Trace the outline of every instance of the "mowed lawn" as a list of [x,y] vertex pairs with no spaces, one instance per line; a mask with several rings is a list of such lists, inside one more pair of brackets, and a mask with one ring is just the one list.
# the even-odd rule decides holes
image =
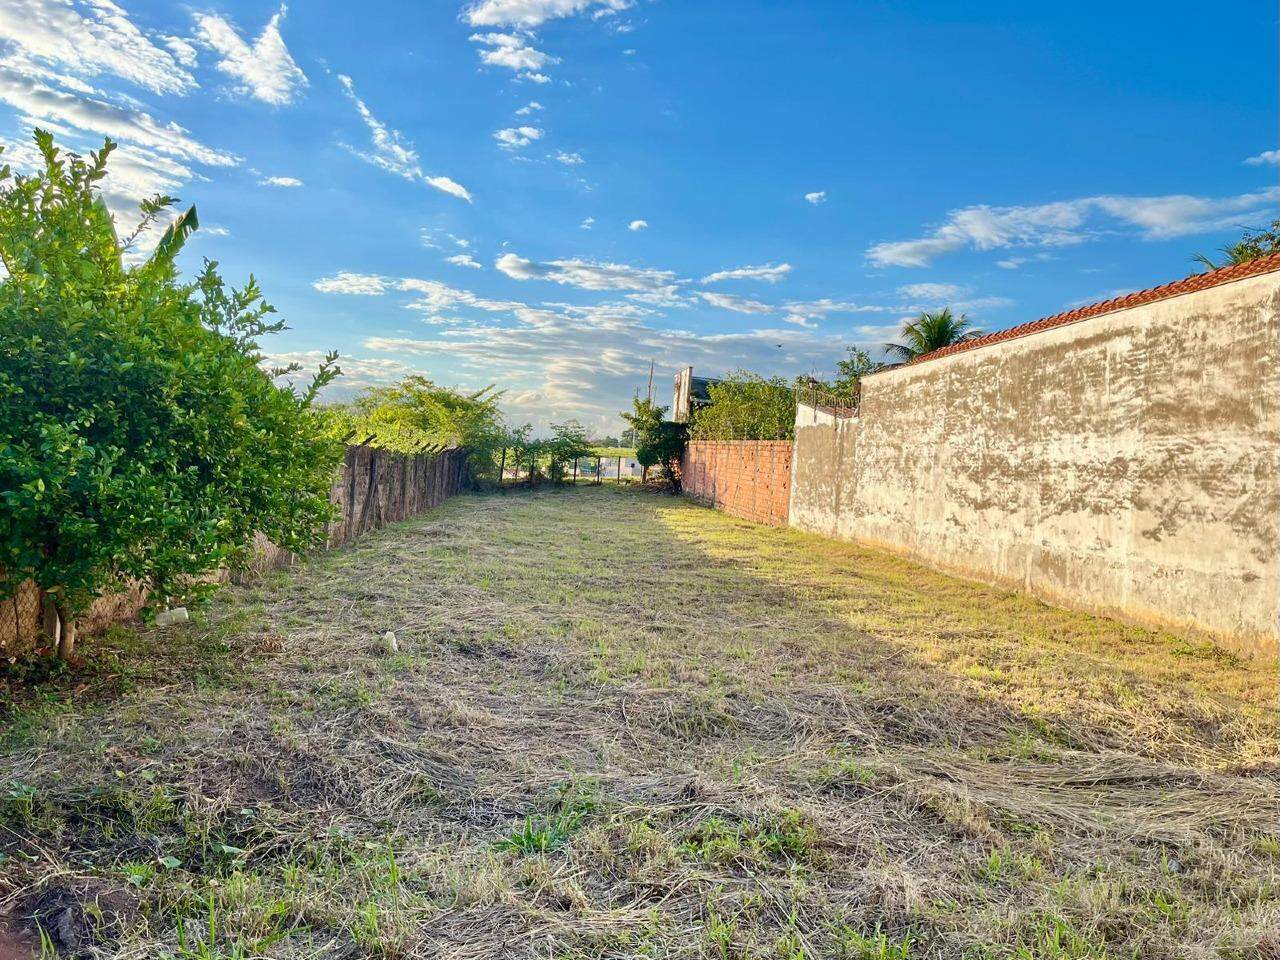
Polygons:
[[[628,489],[581,487],[457,498],[435,511],[253,585],[229,588],[190,625],[141,633],[123,629],[85,645],[90,666],[49,686],[16,685],[0,737],[0,915],[26,937],[38,916],[51,949],[83,957],[750,958],[1280,958],[1280,773],[1277,769],[1276,663],[1243,662],[1201,643],[1050,608],[1012,593],[944,577],[886,553],[742,522],[678,498]],[[396,631],[399,652],[384,651],[383,631]]]

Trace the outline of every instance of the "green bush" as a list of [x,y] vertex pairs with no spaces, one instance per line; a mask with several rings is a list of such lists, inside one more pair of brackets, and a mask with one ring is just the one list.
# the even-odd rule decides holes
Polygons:
[[790,439],[794,436],[795,394],[788,381],[777,377],[767,379],[746,371],[735,371],[719,382],[711,384],[708,389],[710,403],[693,412],[690,435],[694,440],[769,440]]
[[85,158],[59,154],[47,132],[35,134],[45,169],[25,177],[0,168],[0,258],[7,273],[0,285],[0,518],[5,534],[0,553],[0,596],[30,578],[51,595],[64,622],[64,655],[70,652],[75,618],[98,595],[138,581],[160,598],[189,592],[195,579],[219,567],[236,567],[245,560],[255,531],[290,550],[303,550],[321,539],[331,512],[328,496],[342,446],[324,438],[324,422],[312,406],[317,391],[339,373],[331,357],[302,394],[276,384],[263,368],[258,338],[282,329],[252,278],[241,290],[227,290],[213,263],[207,261],[194,283],[180,283],[173,259],[197,224],[194,208],[174,220],[152,255],[143,259],[129,247],[175,200],[162,196],[143,204],[143,226],[122,244],[97,192],[113,143]]

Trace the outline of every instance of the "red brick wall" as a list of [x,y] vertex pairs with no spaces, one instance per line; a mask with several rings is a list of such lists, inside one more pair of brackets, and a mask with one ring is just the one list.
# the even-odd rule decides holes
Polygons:
[[732,515],[769,525],[786,525],[788,516],[792,447],[791,441],[689,441],[682,462],[682,488],[686,494]]

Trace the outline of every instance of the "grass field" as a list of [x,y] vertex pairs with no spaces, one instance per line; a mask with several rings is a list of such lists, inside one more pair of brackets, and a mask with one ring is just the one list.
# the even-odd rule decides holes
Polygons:
[[[1241,662],[1207,645],[1050,608],[1008,592],[950,579],[884,553],[745,523],[672,497],[610,486],[466,497],[254,586],[230,588],[192,624],[143,634],[120,630],[85,647],[92,664],[80,675],[14,689],[0,744],[0,911],[16,929],[38,916],[50,948],[85,957],[754,958],[1011,958],[1035,960],[1280,957],[1280,816],[1275,663]],[[379,634],[395,630],[400,652],[385,652]]]

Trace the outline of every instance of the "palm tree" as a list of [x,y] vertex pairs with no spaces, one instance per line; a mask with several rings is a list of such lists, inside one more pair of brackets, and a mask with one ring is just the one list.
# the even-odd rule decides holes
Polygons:
[[947,346],[975,339],[985,335],[982,331],[972,328],[969,320],[962,314],[956,316],[948,307],[938,311],[924,311],[915,319],[904,324],[901,337],[904,342],[885,344],[885,352],[895,361],[894,366],[906,363]]
[[1241,240],[1221,247],[1220,251],[1227,256],[1223,263],[1217,263],[1204,254],[1198,254],[1192,257],[1193,261],[1201,264],[1210,271],[1251,261],[1271,253],[1280,252],[1280,220],[1274,220],[1269,228],[1260,229],[1254,228],[1246,230]]

